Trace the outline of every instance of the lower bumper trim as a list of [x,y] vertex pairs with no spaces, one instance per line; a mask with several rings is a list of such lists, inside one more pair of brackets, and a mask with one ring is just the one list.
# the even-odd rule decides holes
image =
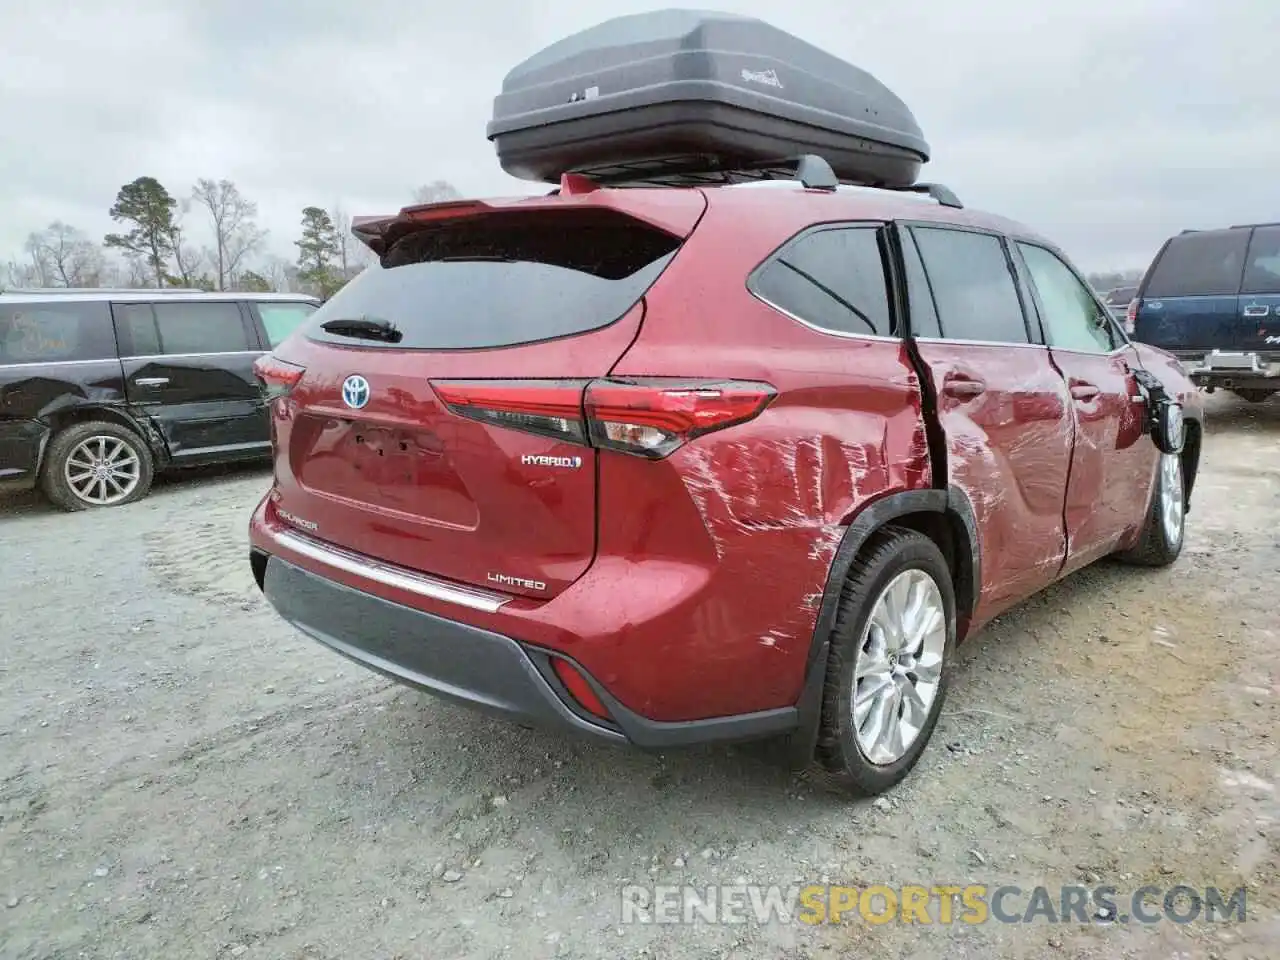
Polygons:
[[643,717],[619,703],[580,664],[574,663],[599,696],[617,728],[586,720],[567,704],[549,662],[554,652],[520,643],[510,637],[398,604],[335,582],[257,549],[251,559],[265,595],[281,617],[302,632],[350,660],[398,682],[457,703],[537,726],[567,728],[593,737],[656,750],[719,741],[755,739],[786,733],[798,726],[799,714],[795,707],[683,722],[662,722]]

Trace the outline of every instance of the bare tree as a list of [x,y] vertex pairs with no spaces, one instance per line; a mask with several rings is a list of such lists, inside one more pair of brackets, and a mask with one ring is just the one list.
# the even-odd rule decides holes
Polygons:
[[272,291],[281,292],[291,292],[290,274],[296,269],[282,257],[272,254],[267,257],[259,269],[255,271],[266,279]]
[[443,180],[436,180],[419,187],[414,193],[415,202],[421,204],[442,202],[452,200],[462,199],[462,195],[450,182]]
[[85,234],[74,227],[60,221],[56,221],[43,231],[32,235],[31,241],[42,250],[40,258],[46,266],[50,285],[66,287],[91,287],[100,285],[105,266],[105,261],[101,251]]
[[338,238],[338,264],[344,279],[350,279],[376,259],[371,251],[351,233],[352,219],[341,204],[334,204],[332,218]]
[[35,265],[29,262],[14,260],[10,260],[0,266],[0,290],[9,287],[28,288],[42,286]]
[[29,234],[24,244],[24,251],[28,257],[27,286],[48,287],[53,285],[53,271],[48,259],[47,246],[41,233],[36,232]]
[[169,231],[168,239],[174,261],[175,273],[169,280],[182,287],[192,287],[213,288],[212,279],[201,273],[204,257],[195,247],[186,242],[184,221],[191,208],[192,201],[188,199],[180,202],[178,212],[174,214]]
[[232,180],[198,179],[193,192],[193,199],[207,210],[213,227],[214,249],[208,254],[215,271],[215,283],[218,290],[226,290],[232,287],[246,257],[260,247],[266,236],[266,231],[260,229],[255,222],[258,214],[258,205],[243,196]]

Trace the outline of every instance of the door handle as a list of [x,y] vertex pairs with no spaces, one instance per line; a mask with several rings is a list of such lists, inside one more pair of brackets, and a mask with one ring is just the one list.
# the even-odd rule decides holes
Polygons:
[[945,379],[943,389],[944,393],[954,398],[965,399],[976,397],[985,392],[985,382],[965,374],[952,374]]
[[1101,390],[1093,384],[1081,382],[1074,382],[1070,388],[1071,395],[1075,400],[1082,401],[1088,401],[1097,397]]
[[162,386],[169,383],[169,378],[165,377],[147,377],[145,378],[139,378],[135,379],[134,383],[139,386]]
[[1270,311],[1268,305],[1251,305],[1245,307],[1243,311],[1244,316],[1250,318],[1255,318],[1264,317],[1268,315]]

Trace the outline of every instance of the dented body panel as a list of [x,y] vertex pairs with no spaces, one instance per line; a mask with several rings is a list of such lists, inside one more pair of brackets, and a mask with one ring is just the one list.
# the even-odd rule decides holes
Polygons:
[[104,409],[108,414],[136,419],[137,413],[128,403],[121,364],[118,359],[70,363],[27,363],[0,365],[0,483],[20,489],[35,486],[49,435],[65,420]]
[[929,370],[937,399],[937,414],[946,438],[946,481],[964,492],[972,505],[979,531],[982,562],[979,602],[971,623],[975,628],[1054,581],[1067,554],[1062,515],[1072,454],[1073,432],[1069,393],[1045,346],[996,347],[992,345],[920,340],[915,346]]

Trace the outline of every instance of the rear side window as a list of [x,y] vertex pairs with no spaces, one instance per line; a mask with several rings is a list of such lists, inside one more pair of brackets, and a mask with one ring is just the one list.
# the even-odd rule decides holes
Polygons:
[[[396,242],[383,258],[347,284],[312,315],[305,328],[309,337],[318,341],[397,349],[474,349],[530,343],[577,334],[607,326],[626,314],[660,275],[681,245],[679,239],[612,210],[564,210],[508,213],[448,222],[422,229]],[[403,336],[396,342],[352,338],[324,331],[325,322],[358,318],[392,323]]]
[[913,227],[912,229],[931,287],[943,336],[950,339],[1008,343],[1028,343],[1029,339],[1021,303],[1001,239],[991,235],[945,228]]
[[0,364],[79,361],[111,359],[116,358],[116,346],[108,305],[104,302],[68,302],[0,303]]
[[122,354],[126,356],[193,355],[216,353],[245,352],[257,349],[251,344],[238,304],[229,302],[177,302],[116,304],[114,308],[120,338]]
[[881,248],[879,228],[870,226],[825,228],[804,235],[788,243],[752,277],[751,290],[765,301],[812,326],[835,333],[889,336],[892,331],[887,275]]
[[1248,255],[1241,291],[1244,294],[1280,294],[1280,227],[1256,227],[1249,246]]
[[271,347],[277,346],[307,320],[317,309],[316,305],[307,303],[267,302],[259,302],[255,304]]
[[1155,263],[1144,292],[1144,298],[1162,298],[1186,296],[1234,296],[1239,292],[1249,237],[1249,230],[1217,230],[1182,234],[1171,239]]

